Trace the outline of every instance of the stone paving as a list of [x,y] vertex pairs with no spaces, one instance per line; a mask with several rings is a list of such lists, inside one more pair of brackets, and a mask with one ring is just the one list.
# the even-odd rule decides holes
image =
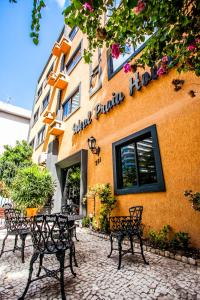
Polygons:
[[[193,299],[200,300],[200,268],[153,254],[145,251],[145,255],[150,264],[145,266],[139,254],[134,255],[129,254],[123,257],[122,266],[121,270],[117,271],[117,253],[113,252],[112,258],[106,258],[110,248],[109,241],[104,240],[92,235],[85,229],[77,229],[80,241],[76,243],[76,250],[79,267],[75,269],[77,276],[74,278],[67,267],[65,271],[65,289],[68,300],[122,300],[153,299],[163,300],[180,299]],[[16,300],[22,293],[26,284],[28,273],[28,269],[32,251],[32,247],[25,248],[25,263],[21,264],[20,251],[4,253],[0,260],[0,300]],[[59,282],[51,278],[47,278],[32,283],[27,294],[26,299],[33,299],[37,300],[42,299],[54,300],[61,299],[59,286]],[[53,266],[57,265],[56,259],[50,254],[43,264],[46,266]],[[0,247],[5,234],[5,230],[0,230]],[[11,236],[6,246],[12,248],[14,241]],[[39,264],[35,263],[35,269],[37,270]],[[28,243],[32,242],[29,239]]]

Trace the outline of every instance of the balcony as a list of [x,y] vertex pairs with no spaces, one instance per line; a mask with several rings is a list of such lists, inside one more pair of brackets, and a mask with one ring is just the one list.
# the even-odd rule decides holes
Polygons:
[[53,49],[52,50],[52,54],[58,57],[60,56],[61,50],[60,45],[56,42],[54,45]]
[[51,135],[58,136],[64,133],[63,124],[63,122],[61,121],[55,120],[50,124],[50,128],[49,132]]
[[43,123],[47,124],[51,124],[55,118],[56,115],[55,112],[46,111],[44,115]]
[[54,86],[55,82],[57,78],[57,77],[56,73],[52,71],[49,76],[47,81],[50,86]]
[[71,41],[69,41],[65,38],[64,37],[61,41],[60,46],[60,50],[65,54],[70,50],[71,46]]
[[60,72],[57,77],[55,84],[55,87],[62,90],[66,88],[69,82],[69,77],[63,73],[61,72]]

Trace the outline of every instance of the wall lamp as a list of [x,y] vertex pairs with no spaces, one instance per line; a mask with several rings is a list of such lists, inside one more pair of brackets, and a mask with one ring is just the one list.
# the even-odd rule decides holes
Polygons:
[[92,135],[89,139],[88,137],[88,146],[89,148],[93,154],[97,154],[99,156],[100,151],[100,147],[96,147],[96,140]]

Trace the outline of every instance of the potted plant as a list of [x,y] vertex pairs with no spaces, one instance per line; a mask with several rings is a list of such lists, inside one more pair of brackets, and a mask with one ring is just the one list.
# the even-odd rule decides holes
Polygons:
[[184,196],[187,197],[190,202],[192,202],[192,208],[198,211],[200,211],[200,192],[197,192],[193,193],[192,190],[187,190],[184,192]]
[[20,169],[17,174],[13,182],[12,186],[11,197],[18,208],[25,210],[26,208],[27,216],[30,217],[36,214],[38,210],[42,208],[49,199],[49,198],[53,196],[55,185],[52,178],[50,173],[46,168],[42,168],[34,164],[34,165]]

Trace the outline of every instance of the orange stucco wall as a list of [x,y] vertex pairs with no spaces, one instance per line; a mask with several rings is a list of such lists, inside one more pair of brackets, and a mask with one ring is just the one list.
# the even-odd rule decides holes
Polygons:
[[[199,154],[200,144],[200,80],[194,74],[190,73],[180,75],[174,70],[154,81],[150,82],[148,86],[142,87],[141,91],[136,91],[133,96],[129,96],[129,79],[133,74],[125,74],[122,69],[108,82],[106,50],[102,51],[102,87],[93,97],[89,98],[89,66],[84,64],[83,58],[70,75],[70,82],[64,94],[69,95],[74,88],[81,82],[81,107],[64,122],[65,131],[63,135],[59,137],[59,161],[82,149],[88,149],[87,140],[90,136],[94,136],[101,149],[101,163],[96,166],[95,162],[97,156],[88,151],[88,186],[92,186],[97,183],[110,183],[113,188],[113,176],[112,143],[156,123],[162,164],[166,188],[165,192],[142,193],[117,196],[117,207],[112,213],[118,215],[127,215],[129,207],[136,205],[144,205],[143,222],[147,228],[159,229],[165,224],[171,225],[174,230],[188,232],[192,238],[193,245],[200,247],[200,237],[199,233],[200,223],[200,213],[192,209],[191,204],[183,195],[184,190],[189,189],[200,191],[200,158]],[[111,99],[113,92],[124,92],[125,100],[106,114],[100,116],[99,120],[93,119],[91,124],[78,134],[74,135],[72,129],[73,124],[87,117],[87,112],[92,110],[98,102],[104,104]],[[182,89],[176,92],[171,82],[176,78],[185,80]],[[70,52],[71,54],[83,37],[79,31],[73,42]],[[88,199],[88,213],[93,212],[93,201]],[[194,99],[188,94],[193,89],[196,93]],[[83,38],[83,46],[88,42]],[[100,207],[97,200],[97,212]],[[140,75],[145,71],[139,69]]]

